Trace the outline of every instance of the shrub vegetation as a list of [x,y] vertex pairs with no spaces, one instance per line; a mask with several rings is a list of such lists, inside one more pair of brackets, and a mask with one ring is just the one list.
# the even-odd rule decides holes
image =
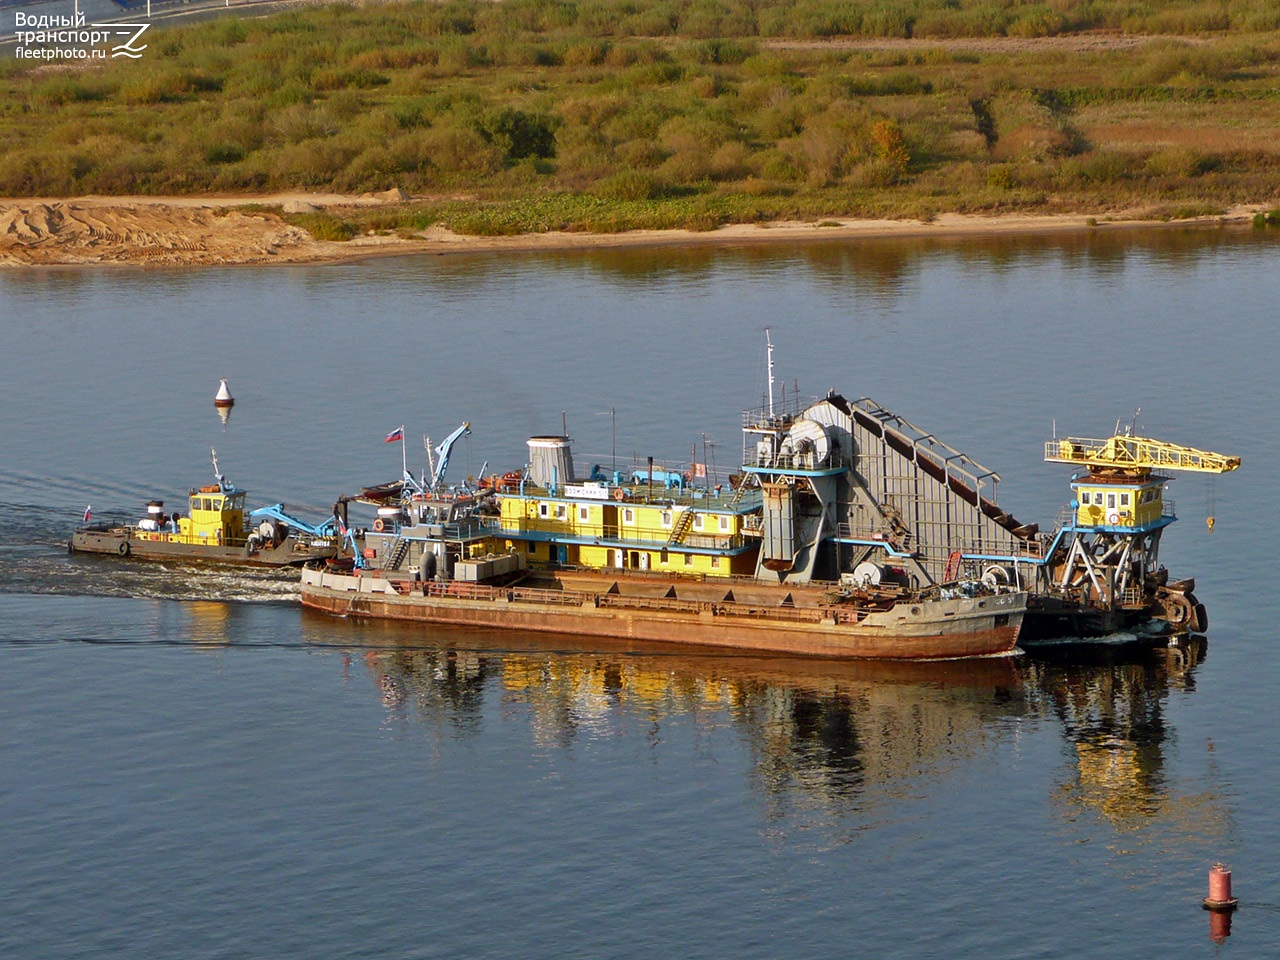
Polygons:
[[[1279,201],[1280,7],[1248,0],[1059,3],[1018,0],[507,0],[448,0],[359,6],[335,4],[251,19],[235,14],[183,27],[158,24],[143,59],[67,68],[10,61],[0,66],[0,195],[404,190],[423,198],[394,211],[295,218],[317,234],[340,239],[368,229],[415,229],[432,222],[473,233],[714,226],[784,217],[929,217],[939,212],[1149,209],[1156,215]],[[1028,42],[1107,30],[1110,43]]]

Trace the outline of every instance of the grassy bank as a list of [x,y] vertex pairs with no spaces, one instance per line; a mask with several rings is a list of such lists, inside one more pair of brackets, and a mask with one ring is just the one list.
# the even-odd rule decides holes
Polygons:
[[[801,0],[793,3],[501,0],[495,3],[453,2],[320,7],[259,19],[230,16],[202,24],[154,29],[144,59],[86,68],[34,67],[8,60],[0,71],[0,196],[399,189],[438,198],[348,218],[314,214],[300,222],[335,238],[367,229],[412,230],[437,222],[466,233],[716,226],[722,223],[837,216],[925,217],[941,212],[1096,212],[1140,208],[1158,218],[1210,213],[1236,203],[1280,200],[1280,84],[1280,13],[1261,3],[1198,3],[832,2]],[[1138,44],[1047,45],[1031,41],[1104,28],[1147,39]],[[909,37],[912,45],[875,45],[867,39]],[[985,36],[1003,43],[961,43]]]

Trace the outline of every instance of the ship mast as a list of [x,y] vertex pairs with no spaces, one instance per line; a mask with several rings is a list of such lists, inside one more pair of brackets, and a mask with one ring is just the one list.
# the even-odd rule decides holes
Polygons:
[[771,420],[774,416],[774,396],[773,392],[774,382],[773,346],[771,342],[770,333],[770,328],[765,326],[767,349],[768,402],[768,413]]

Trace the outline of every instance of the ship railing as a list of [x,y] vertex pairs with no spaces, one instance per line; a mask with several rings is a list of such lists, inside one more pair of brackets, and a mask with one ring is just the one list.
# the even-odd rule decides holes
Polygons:
[[1001,478],[997,472],[991,470],[902,417],[882,407],[866,396],[850,403],[854,410],[854,422],[891,446],[900,445],[911,449],[910,459],[918,460],[922,451],[935,467],[940,466],[950,478],[954,478],[994,503],[996,487]]
[[816,402],[816,398],[801,399],[800,394],[794,394],[788,398],[776,400],[770,409],[769,405],[746,409],[742,414],[742,425],[744,430],[763,431],[782,429],[789,426],[803,411]]
[[739,548],[746,542],[740,534],[710,534],[703,532],[689,532],[676,544],[669,542],[673,527],[647,525],[610,527],[607,533],[603,525],[573,525],[571,521],[509,519],[496,525],[488,532],[492,535],[520,539],[533,535],[538,538],[561,542],[620,548],[668,549],[685,548],[727,550]]
[[401,587],[419,587],[425,597],[451,597],[460,599],[521,601],[572,606],[579,606],[588,601],[591,595],[573,591],[563,591],[523,587],[498,587],[461,581],[428,581],[420,583],[408,581],[400,581],[395,584],[400,592],[405,592]]
[[[780,453],[774,456],[755,456],[753,467],[780,471],[797,470],[810,471],[837,467],[843,464],[834,459],[825,463],[816,462],[813,453],[784,454]],[[744,457],[744,463],[750,462]]]
[[[943,545],[940,552],[947,554],[954,552],[983,556],[1006,556],[1030,559],[1040,559],[1044,556],[1045,544],[1039,539],[1021,539],[1011,535],[1007,538],[992,538],[977,536],[962,536]],[[893,534],[877,525],[857,525],[842,523],[837,525],[837,536],[842,539],[883,542],[898,553],[932,553],[933,545],[908,532]]]
[[841,604],[807,607],[773,606],[731,601],[684,600],[679,598],[631,596],[618,594],[603,594],[524,587],[500,587],[456,581],[442,582],[392,581],[392,586],[398,593],[406,595],[418,592],[427,597],[434,597],[580,607],[586,605],[616,609],[648,610],[812,623],[831,621],[839,623],[858,623],[870,613],[870,609]]
[[1146,605],[1146,598],[1142,588],[1130,586],[1125,589],[1120,598],[1121,605],[1128,608],[1140,608]]

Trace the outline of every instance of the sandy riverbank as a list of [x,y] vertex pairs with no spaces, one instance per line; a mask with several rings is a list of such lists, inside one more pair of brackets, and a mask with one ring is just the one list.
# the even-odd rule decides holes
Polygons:
[[[394,203],[395,197],[290,194],[247,198],[123,197],[38,198],[0,201],[0,266],[165,265],[217,265],[351,261],[372,256],[503,250],[543,250],[861,238],[1021,234],[1171,225],[1168,221],[1145,220],[1139,211],[1129,215],[1019,215],[981,216],[943,214],[931,221],[834,219],[811,222],[730,225],[711,231],[631,231],[617,234],[551,233],[505,237],[466,237],[434,226],[409,239],[391,235],[367,235],[346,242],[320,241],[261,206],[327,209]],[[1174,224],[1248,224],[1262,206],[1238,206],[1219,216]]]

